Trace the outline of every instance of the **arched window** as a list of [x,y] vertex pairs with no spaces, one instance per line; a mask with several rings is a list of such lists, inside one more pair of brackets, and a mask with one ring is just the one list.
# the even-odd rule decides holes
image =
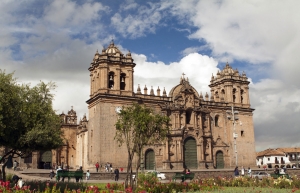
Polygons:
[[125,81],[126,74],[125,73],[121,73],[120,80],[120,90],[125,90],[125,84],[126,86]]
[[186,111],[186,124],[190,124],[192,111],[191,109],[190,109]]
[[114,72],[109,72],[108,77],[108,88],[110,89],[114,89]]
[[215,93],[215,98],[219,98],[219,94],[217,90]]
[[243,98],[244,90],[241,90],[240,93],[241,99],[241,103],[243,103]]
[[225,90],[223,88],[221,91],[221,100],[224,100],[225,98]]
[[215,118],[215,122],[214,120],[215,124],[215,127],[219,127],[219,123],[218,125],[219,119],[219,115],[216,115]]
[[236,89],[234,87],[233,92],[233,101],[235,104],[236,98]]

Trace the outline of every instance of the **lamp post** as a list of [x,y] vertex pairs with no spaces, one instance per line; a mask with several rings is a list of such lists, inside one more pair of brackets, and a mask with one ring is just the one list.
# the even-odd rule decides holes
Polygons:
[[238,120],[238,116],[237,116],[239,112],[238,111],[234,111],[234,108],[232,104],[231,109],[231,111],[226,111],[227,115],[227,117],[230,121],[231,119],[233,123],[233,133],[234,145],[235,161],[236,166],[238,166],[238,157],[237,146],[236,139],[238,136],[238,134],[236,132],[235,123],[236,125],[235,121]]

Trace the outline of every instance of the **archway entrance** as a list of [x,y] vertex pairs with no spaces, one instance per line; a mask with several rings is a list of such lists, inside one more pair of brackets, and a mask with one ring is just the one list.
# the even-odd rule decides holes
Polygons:
[[216,167],[217,169],[221,169],[224,168],[224,159],[223,152],[222,151],[218,151],[216,154]]
[[39,168],[44,169],[49,169],[51,168],[52,156],[52,152],[50,151],[43,151],[42,153],[41,151],[40,158]]
[[196,169],[197,167],[197,151],[196,140],[193,138],[187,138],[184,143],[184,167],[186,168],[193,169],[191,168]]
[[155,168],[155,155],[153,150],[147,150],[145,154],[145,169],[148,170],[154,170]]

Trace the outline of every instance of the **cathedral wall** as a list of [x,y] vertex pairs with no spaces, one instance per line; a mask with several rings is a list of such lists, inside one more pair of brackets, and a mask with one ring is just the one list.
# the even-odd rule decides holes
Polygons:
[[100,102],[93,107],[95,113],[89,121],[89,127],[88,125],[89,131],[93,134],[89,138],[89,147],[90,151],[88,165],[92,168],[97,161],[102,165],[108,162],[112,163],[113,167],[120,167],[127,168],[127,158],[128,160],[126,144],[123,144],[120,148],[116,140],[114,140],[116,130],[115,129],[115,124],[117,120],[117,114],[115,111],[116,107],[123,106],[125,104],[109,103],[104,102]]

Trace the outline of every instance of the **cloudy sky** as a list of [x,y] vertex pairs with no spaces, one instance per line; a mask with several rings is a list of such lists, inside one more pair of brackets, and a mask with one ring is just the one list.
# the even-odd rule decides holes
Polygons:
[[55,92],[54,108],[60,113],[69,111],[72,105],[81,118],[87,111],[87,106],[85,102],[89,97],[89,73],[88,68],[96,51],[108,46],[112,38],[122,52],[126,53],[130,50],[137,65],[135,69],[135,89],[137,84],[164,88],[169,92],[172,87],[179,83],[180,76],[184,72],[189,79],[191,84],[200,92],[204,93],[209,91],[208,85],[211,75],[222,69],[228,61],[233,68],[237,68],[241,74],[244,70],[251,81],[250,90],[251,107],[256,109],[254,115],[256,146],[257,151],[263,150],[267,148],[286,147],[300,147],[299,125],[300,121],[300,64],[300,16],[299,11],[300,1],[294,0],[247,0],[243,1],[235,0],[154,0],[150,1],[138,0],[51,0],[47,1],[35,0],[1,0],[0,5],[0,68],[8,73],[13,71],[20,82],[30,83],[34,85],[40,81],[55,81],[58,87]]

